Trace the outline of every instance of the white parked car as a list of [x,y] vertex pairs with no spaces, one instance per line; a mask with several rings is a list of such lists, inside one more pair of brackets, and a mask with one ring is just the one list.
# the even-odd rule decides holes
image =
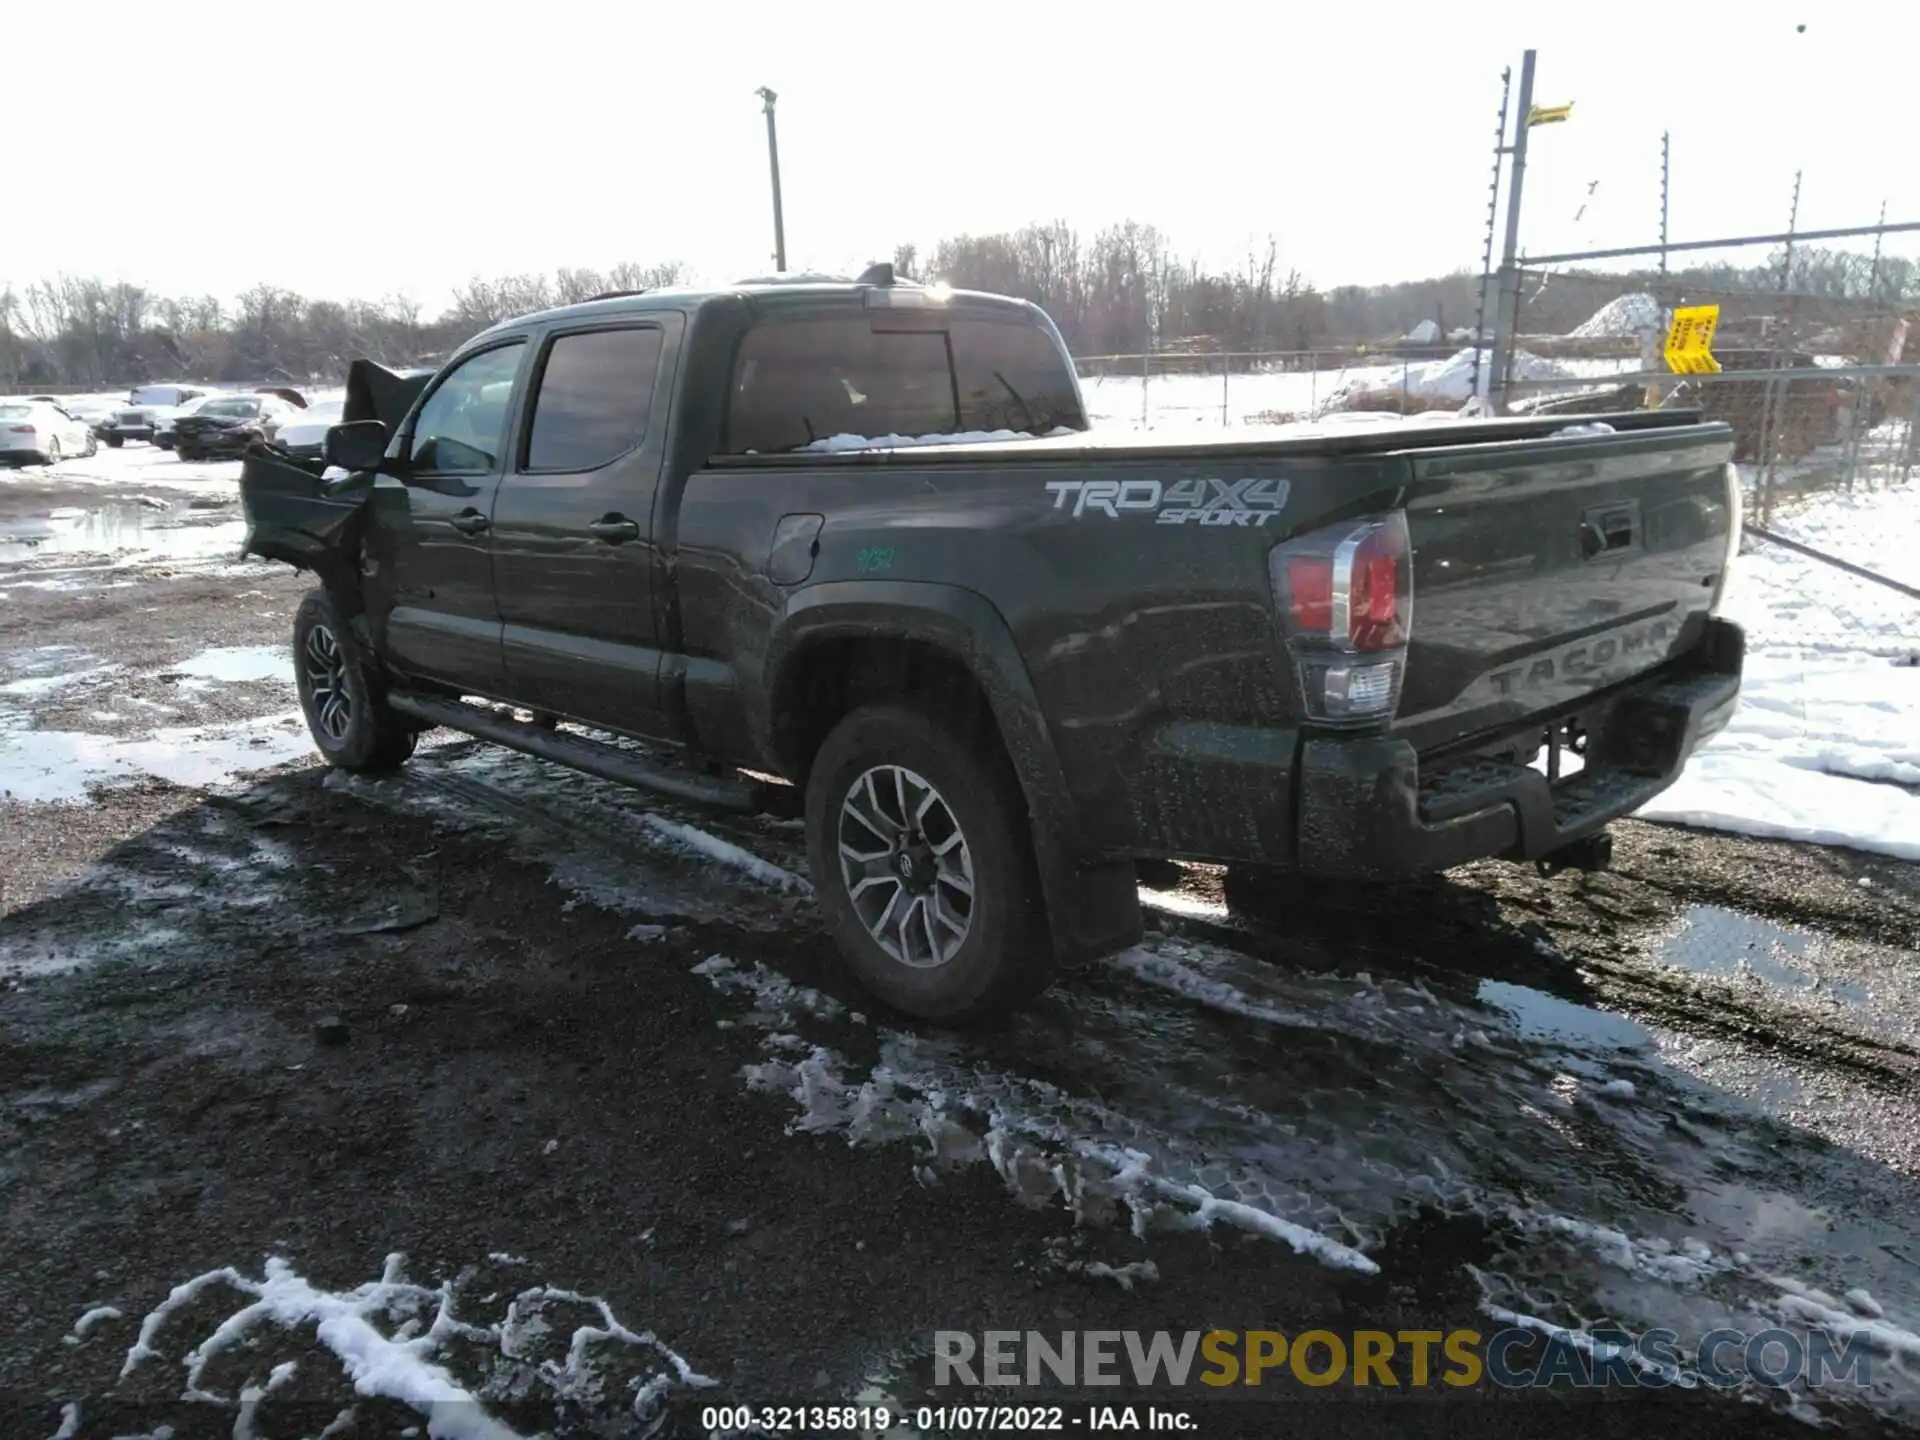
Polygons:
[[128,440],[143,440],[154,444],[162,421],[173,418],[181,408],[208,394],[206,387],[174,384],[157,384],[136,387],[130,394],[127,401],[102,429],[102,436],[110,447],[118,448]]
[[275,447],[296,458],[317,459],[321,457],[325,434],[332,427],[342,422],[345,400],[331,400],[313,403],[295,420],[280,427],[275,436]]
[[0,460],[12,465],[33,464],[54,464],[63,459],[95,454],[97,441],[90,427],[55,402],[37,401],[0,402]]

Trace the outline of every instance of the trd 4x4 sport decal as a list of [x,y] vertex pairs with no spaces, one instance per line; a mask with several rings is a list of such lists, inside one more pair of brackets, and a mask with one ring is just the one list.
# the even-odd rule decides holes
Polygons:
[[1092,512],[1114,519],[1133,513],[1155,512],[1157,524],[1263,527],[1269,519],[1283,511],[1289,495],[1290,481],[1276,478],[1227,480],[1209,478],[1183,480],[1167,484],[1154,480],[1046,481],[1046,489],[1054,497],[1054,511],[1068,510],[1075,519]]

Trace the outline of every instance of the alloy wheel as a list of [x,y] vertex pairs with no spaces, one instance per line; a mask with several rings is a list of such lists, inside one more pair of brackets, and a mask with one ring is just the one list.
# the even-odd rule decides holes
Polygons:
[[950,962],[972,932],[975,903],[974,867],[968,842],[949,803],[927,779],[905,766],[881,765],[866,770],[851,784],[842,801],[837,837],[841,877],[856,914],[875,942],[893,959],[912,968],[933,968]]
[[315,724],[334,742],[345,740],[353,719],[352,702],[346,679],[346,658],[340,643],[328,627],[317,623],[308,630],[302,662]]

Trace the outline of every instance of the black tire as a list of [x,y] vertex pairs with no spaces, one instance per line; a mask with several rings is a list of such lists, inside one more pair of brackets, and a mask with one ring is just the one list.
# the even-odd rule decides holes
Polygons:
[[[805,813],[810,869],[826,925],[850,970],[872,993],[904,1013],[932,1022],[963,1023],[987,1019],[1036,995],[1051,982],[1053,964],[1023,798],[1009,763],[996,746],[951,721],[907,704],[883,703],[856,709],[839,723],[816,754],[806,789]],[[912,797],[902,806],[895,790],[878,813],[889,825],[904,813],[921,811],[907,869],[888,863],[879,831],[865,828],[843,809],[869,772],[910,772],[913,780],[900,779]],[[920,926],[879,925],[903,954],[894,954],[877,939],[858,906],[840,854],[843,830],[858,851],[873,847],[872,885],[864,887],[868,911],[910,917],[919,905]],[[966,922],[954,949],[942,958],[926,937],[934,930],[943,945],[954,943],[955,928],[940,920]],[[956,872],[970,874],[973,893],[968,903],[949,877]],[[957,853],[945,844],[956,831],[961,838]],[[937,859],[928,845],[947,847],[945,859]],[[938,806],[920,804],[931,791]],[[899,838],[889,852],[898,859]],[[908,909],[894,910],[904,896]]]
[[122,447],[124,443],[124,437],[116,434],[112,434],[105,437],[105,442],[110,449],[117,449]]
[[296,613],[293,640],[297,690],[311,735],[324,760],[336,768],[359,773],[393,770],[413,755],[418,732],[415,726],[386,705],[384,681],[369,660],[333,597],[322,588],[308,593]]
[[89,432],[87,447],[83,454],[83,458],[90,458],[97,454],[99,446],[98,438]]
[[176,458],[182,462],[193,463],[199,459],[199,452],[184,445],[175,445]]
[[50,437],[44,463],[50,467],[58,464],[63,458],[62,448],[57,437]]

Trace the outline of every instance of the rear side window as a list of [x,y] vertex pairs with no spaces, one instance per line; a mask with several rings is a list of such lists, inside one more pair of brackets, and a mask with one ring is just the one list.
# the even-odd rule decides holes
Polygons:
[[961,429],[971,431],[1012,430],[1044,435],[1062,426],[1079,429],[1087,427],[1073,370],[1048,333],[1030,324],[971,320],[956,323],[951,330],[952,355],[959,388]]
[[737,355],[728,429],[728,449],[734,453],[791,451],[834,436],[918,436],[955,431],[957,412],[945,334],[937,332],[874,333],[863,314],[769,322],[748,332]]
[[586,470],[603,466],[639,445],[647,430],[664,335],[658,328],[630,328],[560,336],[551,345],[534,404],[526,466],[529,470]]

